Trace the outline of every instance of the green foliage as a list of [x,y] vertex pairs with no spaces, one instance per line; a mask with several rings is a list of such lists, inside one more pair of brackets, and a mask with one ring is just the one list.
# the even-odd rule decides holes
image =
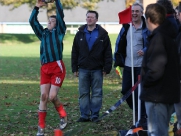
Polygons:
[[[88,10],[95,10],[97,7],[97,3],[101,1],[104,1],[102,0],[60,0],[64,9],[72,9],[78,6],[82,7]],[[12,5],[11,11],[12,10],[19,7],[20,6],[24,4],[28,4],[31,8],[36,4],[36,0],[0,0],[0,4],[3,5]],[[47,9],[47,17],[53,14],[55,14],[55,4],[51,3],[49,3],[48,2],[47,7],[43,7]],[[116,1],[114,0],[106,0],[109,1]]]
[[65,9],[71,9],[77,6],[78,6],[78,1],[74,0],[61,0],[62,4]]
[[126,4],[126,6],[127,8],[135,2],[137,0],[125,0]]
[[179,2],[181,2],[180,0],[171,0],[171,1],[173,5],[174,7],[175,5],[175,7],[179,5]]
[[[61,0],[62,6],[63,4],[64,9],[72,9],[78,6],[80,6],[84,8],[89,10],[93,10],[97,8],[97,3],[101,1],[104,1],[102,0]],[[36,1],[37,0],[0,0],[0,4],[3,5],[11,5],[14,7],[11,9],[17,8],[23,4],[27,4],[31,7],[35,5]],[[54,4],[48,4],[47,10],[49,11],[47,12],[53,12],[51,11],[56,9],[55,8]],[[106,0],[109,1],[116,1],[114,0]]]
[[12,5],[13,7],[13,9],[18,7],[24,4],[27,4],[32,7],[33,6],[35,5],[36,1],[37,0],[0,0],[0,4],[3,5]]
[[[2,40],[0,42],[1,46],[0,63],[0,88],[1,92],[0,99],[0,134],[3,136],[13,135],[18,136],[28,136],[35,135],[37,131],[37,126],[38,118],[37,113],[40,95],[39,80],[39,70],[40,66],[39,57],[39,41],[35,35],[29,35],[1,34],[0,36]],[[102,120],[101,122],[97,123],[87,122],[89,123],[78,123],[75,121],[79,118],[78,95],[78,79],[74,77],[71,71],[71,65],[70,54],[74,35],[67,34],[64,39],[64,61],[66,68],[66,76],[63,84],[59,92],[58,96],[63,103],[68,114],[68,125],[64,131],[63,129],[64,136],[114,136],[118,134],[118,130],[124,129],[128,129],[132,124],[132,111],[128,107],[126,103],[124,103],[116,110]],[[116,75],[114,67],[110,73],[104,79],[103,88],[104,92],[103,105],[99,115],[101,115],[107,110],[121,98],[120,88],[121,81],[118,75]],[[46,136],[53,136],[53,130],[58,128],[58,122],[59,124],[58,115],[51,102],[48,102],[48,112],[46,120]],[[116,39],[116,35],[110,35],[111,40],[114,50],[114,43]]]

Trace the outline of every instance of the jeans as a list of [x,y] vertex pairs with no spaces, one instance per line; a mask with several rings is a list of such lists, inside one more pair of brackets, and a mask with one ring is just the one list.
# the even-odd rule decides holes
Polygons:
[[102,106],[102,101],[103,93],[102,89],[103,81],[103,75],[102,70],[91,70],[79,69],[79,101],[81,117],[86,118],[84,119],[93,118],[98,118],[99,116],[99,112]]
[[[131,67],[129,67],[125,66],[123,70],[123,75],[122,86],[122,90],[121,92],[123,95],[127,93],[127,92],[132,86],[132,76]],[[138,80],[138,75],[140,75],[141,67],[134,67],[134,82],[136,83]],[[135,114],[137,114],[138,110],[138,88],[134,90],[135,100]],[[141,118],[144,117],[146,117],[146,112],[145,105],[143,101],[141,101]],[[133,109],[132,95],[130,95],[127,99],[126,101],[130,108]],[[135,115],[136,117],[138,116],[136,115]]]
[[178,103],[175,103],[174,105],[177,118],[178,124],[180,125],[178,125],[180,129],[181,127],[181,102]]
[[[175,103],[174,105],[177,118],[178,123],[178,127],[181,128],[181,93],[180,95],[180,102],[179,103]],[[180,82],[180,94],[181,92],[181,80]]]
[[172,104],[155,103],[150,102],[145,102],[147,117],[148,115],[148,121],[147,119],[148,125],[148,136],[168,136],[168,131],[170,118],[173,111],[174,105]]

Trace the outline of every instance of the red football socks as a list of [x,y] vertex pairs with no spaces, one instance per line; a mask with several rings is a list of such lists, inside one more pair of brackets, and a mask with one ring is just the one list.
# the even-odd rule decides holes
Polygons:
[[66,111],[64,110],[63,105],[58,106],[60,107],[55,107],[57,111],[58,112],[60,117],[66,117],[67,115]]
[[45,111],[39,111],[38,114],[39,119],[38,124],[39,127],[44,128],[45,128],[45,120],[47,112]]

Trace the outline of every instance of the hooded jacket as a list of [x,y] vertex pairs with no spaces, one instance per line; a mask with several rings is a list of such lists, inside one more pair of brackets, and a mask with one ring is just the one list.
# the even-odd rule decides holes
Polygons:
[[179,59],[180,69],[180,102],[181,100],[181,27],[180,25],[179,33],[176,40],[178,47],[178,51],[179,57],[180,61]]
[[166,19],[163,24],[162,24],[155,29],[149,37],[149,44],[145,53],[143,60],[141,74],[141,83],[142,89],[140,97],[141,100],[150,102],[159,103],[171,104],[179,102],[179,94],[180,96],[179,87],[180,78],[179,75],[179,62],[178,49],[176,44],[175,39],[177,33],[178,32],[174,31],[173,26],[170,21]]
[[72,48],[71,57],[72,73],[77,72],[79,68],[85,69],[88,70],[102,70],[108,74],[109,74],[112,68],[112,51],[111,44],[107,31],[97,24],[96,26],[98,29],[98,36],[92,47],[92,48],[90,51],[89,49],[84,30],[87,26],[88,25],[84,25],[80,27],[74,39]]

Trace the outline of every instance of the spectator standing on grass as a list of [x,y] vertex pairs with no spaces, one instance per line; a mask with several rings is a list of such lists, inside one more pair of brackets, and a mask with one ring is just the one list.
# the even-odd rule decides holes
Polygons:
[[86,14],[86,20],[87,24],[83,25],[84,26],[79,27],[79,30],[75,36],[73,43],[71,55],[71,61],[72,71],[74,74],[74,76],[78,77],[79,81],[79,98],[80,114],[80,118],[76,121],[78,122],[82,122],[93,121],[97,120],[99,116],[99,112],[102,106],[102,102],[103,92],[102,88],[103,84],[103,76],[110,73],[112,66],[112,51],[110,39],[106,30],[96,23],[98,20],[98,13],[95,11],[89,10]]
[[[44,29],[42,25],[38,21],[37,17],[39,13],[39,8],[46,5],[47,4],[41,1],[43,0],[37,0],[36,4],[31,14],[29,21],[32,28],[36,35],[39,39],[41,41],[40,48],[40,58],[41,64],[40,77],[41,75],[40,82],[40,89],[41,93],[40,100],[38,115],[39,120],[38,123],[38,129],[37,136],[44,136],[45,123],[45,119],[47,114],[47,105],[48,99],[53,103],[60,117],[60,129],[64,129],[66,127],[67,123],[67,114],[62,104],[59,100],[57,96],[59,90],[63,82],[65,76],[66,70],[62,59],[63,45],[63,39],[66,31],[66,27],[65,23],[63,19],[64,17],[62,5],[61,6],[60,0],[55,0],[56,10],[56,15],[53,15],[49,17],[48,26]],[[54,0],[51,1],[54,2]]]
[[166,10],[162,5],[155,3],[156,4],[151,4],[146,7],[145,17],[146,17],[147,28],[151,31],[151,35],[147,38],[149,39],[149,44],[145,53],[142,65],[141,76],[141,83],[142,89],[140,97],[141,100],[145,101],[146,112],[148,117],[148,136],[168,136],[168,130],[170,118],[174,108],[174,103],[179,102],[180,98],[179,99],[180,94],[179,89],[180,84],[179,71],[180,70],[179,65],[179,60],[178,51],[175,40],[177,33],[172,24],[166,17]]
[[[177,129],[179,129],[175,132],[175,136],[181,136],[181,92],[180,95],[180,101],[179,103],[175,103],[174,106],[175,106],[175,110],[177,118],[177,123],[178,121],[177,125]],[[180,93],[181,91],[181,27],[180,25],[179,32],[179,33],[177,37],[176,41],[178,45],[178,51],[180,58]],[[178,8],[178,19],[181,24],[181,3],[180,1]]]
[[180,24],[178,16],[179,16],[178,13],[179,15],[178,7],[179,6],[175,7],[174,12],[174,16],[176,20],[178,27],[180,27]]
[[[143,7],[140,3],[136,2],[132,5],[132,24],[134,25],[130,26],[129,24],[123,24],[123,26],[117,38],[116,44],[115,47],[114,59],[115,61],[114,65],[115,67],[119,66],[124,68],[123,71],[122,89],[121,93],[124,95],[126,94],[128,90],[132,87],[132,77],[131,66],[132,68],[131,61],[131,50],[130,31],[130,27],[132,27],[133,32],[132,30],[133,39],[132,43],[133,47],[133,57],[134,77],[135,84],[138,80],[138,75],[140,75],[141,65],[142,65],[142,61],[147,44],[147,37],[149,34],[149,32],[146,26],[145,19],[143,16]],[[141,118],[140,122],[142,126],[146,124],[146,112],[144,103],[142,100],[141,105]],[[135,92],[135,111],[136,115],[135,115],[137,118],[138,108],[138,89],[137,89],[133,92]],[[127,103],[132,110],[133,108],[132,95],[127,98]]]
[[157,3],[163,6],[164,8],[165,6],[166,13],[166,17],[170,22],[171,20],[171,22],[174,27],[173,29],[176,29],[174,31],[178,32],[179,26],[177,19],[175,15],[175,11],[173,7],[172,2],[169,0],[157,0]]

